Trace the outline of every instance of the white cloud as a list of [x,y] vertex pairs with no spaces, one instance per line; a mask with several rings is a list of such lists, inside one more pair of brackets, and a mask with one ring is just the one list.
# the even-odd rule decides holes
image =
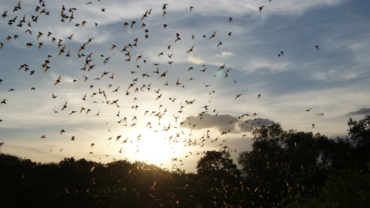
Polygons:
[[[73,83],[73,80],[76,79],[65,75],[62,75],[61,78],[61,82],[66,82]],[[59,76],[58,74],[51,72],[50,75],[53,80],[57,80]]]
[[188,55],[188,61],[189,61],[196,64],[201,64],[205,62],[205,61],[199,58],[194,57],[192,53],[189,57]]
[[249,72],[253,72],[258,69],[267,69],[273,72],[276,71],[284,71],[289,70],[288,65],[290,64],[286,63],[273,63],[265,59],[261,59],[261,58],[259,59],[254,59],[244,67],[242,68],[245,70]]
[[[211,5],[210,2],[206,0],[202,0],[192,3],[195,9],[190,14],[189,9],[189,2],[181,2],[174,0],[168,0],[167,12],[167,16],[173,18],[177,16],[184,18],[191,15],[200,14],[203,16],[241,16],[248,14],[263,16],[270,15],[301,15],[306,11],[315,7],[330,6],[337,5],[345,1],[343,0],[322,0],[298,1],[300,0],[284,1],[273,0],[269,3],[264,5],[262,14],[260,14],[258,8],[262,5],[260,1],[234,0],[225,1],[221,0],[214,0]],[[97,2],[93,5],[86,5],[85,2],[78,2],[70,0],[62,1],[67,10],[63,13],[69,15],[68,9],[75,6],[77,9],[74,13],[75,18],[71,23],[80,23],[85,20],[92,25],[96,22],[102,25],[112,24],[121,21],[125,21],[130,22],[135,19],[142,17],[146,10],[152,9],[151,15],[146,18],[161,18],[162,12],[161,8],[162,4],[157,1],[148,0],[130,1],[113,1]],[[61,8],[61,4],[47,4],[48,7],[51,12],[51,14],[60,13]],[[26,2],[22,3],[22,7],[28,7],[33,9],[34,5]],[[102,7],[107,8],[106,12],[101,11]],[[172,15],[175,14],[179,14],[180,11],[184,15]]]
[[234,54],[231,52],[221,52],[221,55],[217,54],[216,53],[215,57],[226,57],[231,56]]
[[[218,15],[231,16],[240,16],[246,14],[263,15],[302,15],[306,11],[314,7],[331,6],[339,4],[345,2],[342,0],[312,0],[303,2],[298,0],[287,1],[283,1],[273,0],[267,4],[263,4],[259,1],[248,1],[232,0],[228,1],[216,0],[209,4],[209,1],[204,0],[202,1],[198,1],[199,6],[195,7],[205,16],[214,16]],[[264,6],[261,14],[259,12],[259,6]]]

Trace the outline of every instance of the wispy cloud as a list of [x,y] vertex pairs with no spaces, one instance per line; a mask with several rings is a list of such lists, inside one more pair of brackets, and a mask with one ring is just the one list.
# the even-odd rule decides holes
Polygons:
[[278,63],[270,61],[266,59],[258,58],[260,59],[255,59],[251,60],[247,66],[243,67],[243,69],[250,73],[251,72],[253,72],[259,69],[265,69],[273,72],[280,71],[286,71],[291,69],[291,68],[287,66],[290,64],[286,63]]
[[324,113],[322,112],[317,112],[319,113],[315,113],[314,116],[319,117],[325,116],[324,115]]
[[356,111],[350,112],[344,115],[346,116],[361,115],[365,115],[370,114],[370,108],[362,108]]
[[[62,75],[61,78],[61,82],[66,82],[73,83],[73,81],[75,78],[67,76],[68,75]],[[55,73],[51,72],[50,75],[53,80],[57,80],[60,75],[59,75]]]
[[183,120],[185,121],[184,128],[193,129],[193,125],[196,124],[194,127],[195,130],[209,129],[214,128],[221,132],[230,130],[230,133],[239,133],[244,131],[250,129],[252,123],[256,127],[261,127],[262,125],[266,126],[271,125],[273,121],[266,119],[261,118],[251,119],[246,118],[244,121],[243,117],[235,117],[227,114],[223,115],[219,115],[215,116],[207,113],[201,116],[189,116],[191,123],[190,125],[187,120]]
[[234,54],[231,52],[221,52],[221,54],[216,54],[215,57],[226,57],[231,56]]
[[[230,127],[230,131],[233,131],[235,128],[235,123],[237,123],[238,122],[236,118],[230,115],[221,115],[215,116],[208,114],[204,114],[201,118],[198,116],[190,116],[191,125],[188,125],[188,121],[185,121],[184,127],[190,129],[192,129],[194,124],[196,124],[197,125],[193,128],[197,130],[198,130],[210,128],[215,128],[219,130],[217,131],[227,131]],[[230,124],[229,121],[230,123],[233,119],[233,123]]]
[[190,61],[192,63],[199,64],[203,64],[205,61],[199,58],[194,57],[192,53],[189,57],[188,55],[188,61]]

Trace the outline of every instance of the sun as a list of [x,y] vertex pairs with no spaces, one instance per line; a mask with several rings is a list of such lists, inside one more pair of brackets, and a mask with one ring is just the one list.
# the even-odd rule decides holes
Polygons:
[[141,135],[139,139],[137,139],[137,149],[134,148],[130,151],[132,156],[137,160],[146,161],[153,163],[157,163],[161,161],[165,161],[169,160],[174,157],[181,152],[183,144],[181,139],[177,136],[176,132],[170,129],[167,132],[162,129],[156,128],[152,128],[154,129],[141,131]]

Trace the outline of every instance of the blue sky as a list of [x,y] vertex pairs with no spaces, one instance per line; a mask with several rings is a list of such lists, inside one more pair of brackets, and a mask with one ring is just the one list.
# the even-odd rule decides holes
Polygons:
[[[0,1],[0,12],[8,11],[6,18],[0,18],[0,42],[4,44],[0,54],[1,67],[0,72],[0,100],[7,99],[6,104],[0,105],[0,142],[6,142],[0,151],[43,162],[56,162],[65,157],[85,158],[93,161],[109,162],[113,159],[143,160],[172,169],[171,158],[183,159],[183,166],[177,165],[189,171],[195,171],[196,162],[201,157],[195,154],[210,150],[218,150],[222,144],[239,151],[250,149],[251,135],[247,130],[251,127],[239,126],[242,121],[258,122],[251,118],[235,119],[243,114],[257,114],[256,118],[267,125],[273,121],[281,123],[283,128],[324,134],[329,137],[346,136],[349,116],[357,120],[370,113],[369,57],[370,47],[368,2],[340,0],[282,1],[187,1],[92,1],[93,5],[86,5],[87,1],[65,1],[61,2],[45,2],[46,6],[35,12],[38,1],[21,2],[22,9],[12,13],[17,1]],[[70,15],[69,8],[76,8],[73,21],[60,22],[62,3],[66,9],[65,14]],[[93,51],[91,64],[96,66],[89,72],[80,70],[85,64],[86,57]],[[95,38],[80,52],[87,56],[79,58],[77,50],[90,38]],[[133,44],[134,38],[139,38],[136,46],[121,54],[124,45]],[[60,38],[67,51],[58,58],[59,49],[57,43]],[[49,60],[50,69],[45,73],[42,66],[49,55],[53,56]],[[135,78],[139,78],[128,96],[124,93]],[[123,27],[123,22],[137,21],[132,29]],[[201,121],[198,114],[205,111],[204,105],[210,107]],[[151,9],[151,14],[141,22],[142,14]],[[18,70],[21,64],[27,64],[30,71]],[[21,27],[16,26],[26,14],[26,23]],[[6,37],[19,35],[18,40],[5,41]],[[201,143],[202,137],[207,134],[209,129],[210,139]],[[11,27],[6,23],[18,15],[15,23]],[[131,61],[127,63],[125,54],[131,50]],[[133,116],[137,117],[136,126],[130,127]],[[53,86],[58,76],[62,74],[61,83]],[[127,117],[127,126],[116,122]],[[92,110],[88,113],[79,113],[82,107]],[[39,15],[37,23],[31,20],[31,15]],[[118,99],[118,106],[105,103]],[[162,7],[164,3],[168,4],[164,18]],[[107,100],[99,92],[99,88],[106,92]],[[84,27],[74,25],[83,21],[87,22]],[[230,128],[231,132],[226,136],[220,134]],[[50,12],[49,16],[40,13],[42,9]],[[60,111],[67,100],[68,104],[66,110]],[[153,63],[158,63],[159,74],[152,73],[158,69]],[[157,78],[167,70],[167,77]],[[145,38],[145,29],[149,30],[149,38]],[[163,115],[159,125],[157,114]],[[31,48],[26,48],[26,43],[33,43]],[[37,40],[38,32],[45,34]],[[177,32],[181,39],[175,43]],[[32,30],[32,35],[24,32],[28,29]],[[216,31],[216,38],[208,39]],[[185,103],[195,99],[191,106]],[[219,117],[213,117],[215,108]],[[229,68],[228,77],[224,79],[225,73]],[[162,130],[170,124],[168,132]],[[101,79],[103,72],[110,73]],[[193,45],[193,52],[186,53]],[[109,56],[108,64],[102,63]],[[55,44],[51,40],[52,36],[56,38]],[[130,108],[138,105],[137,111]],[[153,128],[146,127],[149,121]],[[61,129],[67,131],[60,136]],[[121,144],[127,137],[129,142]],[[70,50],[70,57],[64,56]],[[171,59],[166,55],[174,53]],[[119,86],[118,92],[111,92]],[[80,99],[86,94],[86,101]],[[119,153],[121,146],[125,153]],[[113,44],[118,46],[110,51]],[[136,61],[138,54],[143,57]],[[58,98],[52,99],[53,92]],[[121,134],[119,141],[114,138]],[[259,6],[264,6],[260,14]],[[49,30],[53,34],[47,38]],[[216,48],[220,40],[223,44]],[[38,49],[40,41],[44,45]],[[171,66],[167,61],[175,61]],[[142,77],[146,72],[150,77]],[[89,78],[84,84],[84,76]],[[29,20],[32,27],[26,26]],[[243,95],[235,100],[237,94]],[[284,55],[277,56],[282,50]],[[32,69],[36,73],[30,76]],[[181,84],[176,86],[178,78]],[[75,135],[75,141],[69,140]],[[190,12],[190,5],[195,8]],[[234,19],[229,23],[229,16]],[[169,25],[164,30],[163,24]],[[218,70],[225,63],[224,69]],[[115,79],[108,79],[113,74]],[[71,111],[78,111],[70,116]],[[144,116],[145,110],[150,112]],[[188,116],[192,124],[188,124]],[[8,92],[12,87],[15,91]],[[67,39],[72,34],[72,40]],[[163,51],[163,56],[157,57]],[[98,94],[90,98],[93,93]]]

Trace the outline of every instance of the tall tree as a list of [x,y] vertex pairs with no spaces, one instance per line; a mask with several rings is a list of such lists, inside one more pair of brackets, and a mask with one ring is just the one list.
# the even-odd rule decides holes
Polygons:
[[239,176],[239,172],[236,165],[234,164],[232,159],[230,159],[230,155],[231,156],[229,152],[225,150],[220,150],[222,151],[207,151],[203,157],[198,161],[197,167],[197,171],[199,175],[206,176],[212,178],[226,178],[235,177]]
[[[249,190],[249,194],[252,195],[252,200],[258,205],[270,206],[274,205],[282,198],[288,195],[292,190],[291,183],[298,184],[297,179],[302,173],[309,172],[313,173],[313,169],[318,163],[319,159],[321,164],[327,164],[328,156],[330,152],[326,149],[328,145],[328,138],[319,134],[313,136],[312,132],[298,132],[294,130],[284,131],[279,123],[274,123],[269,126],[263,126],[253,131],[253,137],[252,151],[248,151],[240,152],[238,161],[241,166],[246,178],[244,184]],[[325,179],[320,181],[324,183]]]
[[348,124],[349,128],[348,133],[351,140],[357,145],[365,146],[370,146],[370,115],[368,115],[364,117],[366,118],[360,120],[359,122],[352,120],[352,118],[350,118]]

